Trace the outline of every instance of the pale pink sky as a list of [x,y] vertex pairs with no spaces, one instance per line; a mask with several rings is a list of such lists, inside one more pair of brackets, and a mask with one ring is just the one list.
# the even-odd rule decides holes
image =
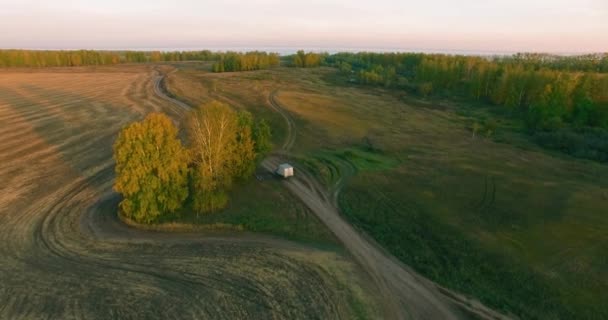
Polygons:
[[190,0],[56,0],[52,1],[32,0],[0,0],[0,48],[74,49],[79,48],[106,49],[177,48],[250,48],[295,47],[313,49],[372,48],[416,50],[455,50],[487,52],[535,51],[568,53],[581,52],[608,52],[608,0],[428,0],[424,1],[394,0],[297,0],[251,0],[247,1],[225,0],[204,1]]

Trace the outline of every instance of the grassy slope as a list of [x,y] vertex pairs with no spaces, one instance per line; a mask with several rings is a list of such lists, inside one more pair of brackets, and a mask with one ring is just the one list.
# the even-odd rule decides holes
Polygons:
[[[344,213],[356,224],[368,232],[401,259],[439,282],[480,298],[487,303],[526,318],[594,318],[606,316],[606,258],[608,219],[607,168],[597,164],[558,156],[552,157],[517,138],[515,133],[501,133],[502,139],[515,140],[524,149],[472,137],[465,128],[470,120],[449,109],[412,107],[388,96],[377,97],[353,94],[349,88],[340,93],[331,93],[331,100],[342,100],[354,110],[343,111],[337,102],[320,105],[318,109],[331,108],[338,116],[323,120],[321,126],[325,127],[332,121],[338,121],[343,128],[362,128],[360,122],[365,119],[379,126],[368,129],[367,134],[384,151],[383,155],[398,159],[401,164],[395,169],[377,172],[362,172],[350,182],[340,201]],[[305,118],[315,119],[317,114],[308,115],[299,105],[304,100],[317,101],[304,94],[305,99],[291,99],[287,94],[283,102]],[[348,113],[353,115],[350,121],[338,120]],[[332,139],[340,140],[339,134]]]
[[282,68],[278,70],[217,75],[203,75],[194,71],[182,73],[221,92],[236,102],[253,106],[254,112],[268,118],[281,135],[282,120],[264,107],[265,97],[273,88],[282,88],[277,98],[295,116],[298,129],[295,151],[299,160],[316,170],[320,178],[330,186],[336,183],[339,175],[354,174],[339,197],[343,212],[355,224],[369,233],[399,258],[438,282],[472,295],[493,306],[526,318],[608,318],[608,309],[603,302],[608,300],[608,167],[544,151],[530,143],[514,129],[519,125],[503,119],[496,134],[504,144],[473,136],[467,128],[475,117],[486,116],[483,110],[466,111],[466,106],[456,108],[446,104],[413,103],[393,93],[356,87],[339,86],[324,80],[333,75],[329,69],[298,70]]

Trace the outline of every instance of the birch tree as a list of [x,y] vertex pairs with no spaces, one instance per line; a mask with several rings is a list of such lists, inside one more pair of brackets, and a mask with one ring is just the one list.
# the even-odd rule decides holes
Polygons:
[[191,153],[193,166],[192,175],[193,199],[193,208],[199,213],[215,211],[225,206],[227,202],[227,196],[225,192],[231,185],[234,173],[233,163],[234,155],[237,151],[236,147],[237,125],[237,115],[230,107],[222,103],[215,101],[191,111],[187,121],[188,134],[191,145]]

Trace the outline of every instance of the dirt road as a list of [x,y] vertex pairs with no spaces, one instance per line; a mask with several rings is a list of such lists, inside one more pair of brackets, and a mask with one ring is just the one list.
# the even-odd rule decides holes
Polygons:
[[177,106],[181,109],[175,112],[182,113],[191,109],[191,107],[184,103],[176,99],[169,97],[162,88],[162,83],[164,76],[160,74],[156,74],[154,81],[154,93],[160,98],[170,103],[169,107],[173,106]]
[[[0,319],[320,319],[352,318],[351,291],[345,289],[364,281],[357,277],[363,273],[350,259],[337,252],[315,249],[287,241],[256,235],[176,234],[140,231],[126,227],[117,221],[115,213],[118,198],[112,190],[114,167],[112,159],[112,144],[121,127],[154,110],[175,114],[186,110],[168,97],[156,94],[160,80],[154,71],[143,67],[119,67],[102,71],[79,70],[0,73],[0,223]],[[367,290],[352,287],[360,292]]]
[[[506,317],[484,306],[479,303],[440,287],[401,263],[365,236],[356,230],[342,218],[336,205],[339,189],[339,185],[333,194],[324,188],[309,174],[296,164],[296,176],[284,182],[285,186],[306,204],[329,228],[370,275],[373,279],[381,292],[391,316],[397,319],[441,319],[476,318],[499,319]],[[282,115],[287,123],[288,133],[279,156],[270,157],[263,162],[263,166],[270,171],[274,171],[294,144],[296,139],[296,132],[295,123],[291,118],[288,112],[279,103],[276,98],[277,90],[270,93],[268,100],[270,106]]]

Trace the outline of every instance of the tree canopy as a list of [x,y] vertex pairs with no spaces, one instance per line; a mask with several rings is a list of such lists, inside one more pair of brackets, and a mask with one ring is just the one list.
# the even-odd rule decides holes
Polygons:
[[188,119],[187,126],[193,165],[192,177],[193,185],[192,195],[194,211],[205,212],[214,211],[225,206],[227,202],[226,190],[231,186],[234,174],[232,165],[232,161],[236,148],[237,117],[235,112],[225,105],[215,101],[191,111]]
[[187,122],[187,129],[192,157],[192,190],[191,195],[193,208],[197,213],[213,212],[224,207],[228,200],[227,192],[235,180],[250,177],[255,169],[256,159],[260,152],[268,151],[269,130],[265,129],[257,135],[266,149],[262,150],[256,147],[256,142],[254,138],[254,127],[263,127],[267,125],[261,122],[256,125],[251,114],[244,111],[236,112],[227,105],[217,101],[213,101],[194,110],[189,114]]
[[325,58],[326,54],[322,54],[310,52],[304,52],[303,50],[299,50],[294,56],[293,54],[292,60],[293,66],[303,68],[308,68],[317,67],[321,65]]
[[188,193],[187,183],[188,163],[188,154],[177,137],[177,130],[169,118],[161,113],[151,113],[143,121],[130,124],[121,131],[114,145],[114,158],[116,162],[116,181],[113,188],[123,196],[120,206],[121,211],[128,217],[142,223],[150,223],[156,220],[161,214],[174,211],[180,208]]

